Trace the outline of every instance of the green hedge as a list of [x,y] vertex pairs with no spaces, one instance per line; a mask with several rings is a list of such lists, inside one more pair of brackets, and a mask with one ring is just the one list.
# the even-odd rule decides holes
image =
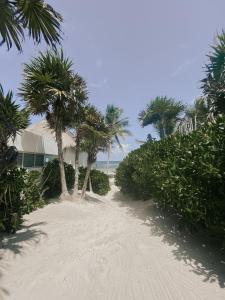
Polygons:
[[[44,194],[46,198],[55,197],[59,196],[61,192],[60,175],[59,164],[57,158],[46,165],[43,170],[42,180],[45,191],[46,190]],[[91,170],[91,177],[93,192],[101,195],[105,195],[110,189],[109,183],[109,179],[107,175],[97,170]],[[72,165],[64,163],[67,186],[68,190],[73,189],[75,172]],[[79,170],[79,188],[81,189],[83,185],[84,178],[86,173],[86,168],[81,167]],[[89,184],[88,187],[89,190]]]
[[182,216],[184,221],[189,224],[193,224],[200,223],[208,227],[216,227],[225,228],[225,117],[220,117],[213,123],[207,123],[203,128],[188,135],[175,135],[160,141],[146,143],[138,149],[131,152],[119,166],[116,175],[116,184],[121,187],[121,190],[136,197],[147,199],[152,198],[161,206],[165,208],[174,210]]
[[[91,181],[93,192],[100,195],[104,195],[108,193],[110,191],[109,176],[104,173],[98,170],[94,169],[92,170],[91,171]],[[83,183],[86,172],[86,168],[82,168],[82,166],[79,170],[80,174],[79,175],[79,187],[81,190]],[[89,184],[88,186],[88,191],[89,189]]]

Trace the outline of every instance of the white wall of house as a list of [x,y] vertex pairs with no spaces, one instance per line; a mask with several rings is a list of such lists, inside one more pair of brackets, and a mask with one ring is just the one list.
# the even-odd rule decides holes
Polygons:
[[[20,153],[19,160],[20,165],[24,167],[28,167],[32,164],[31,161],[34,161],[34,168],[36,160],[37,162],[37,167],[41,167],[38,165],[43,158],[45,163],[57,157],[58,151],[54,133],[52,131],[47,125],[46,121],[42,121],[32,125],[17,135],[14,141],[9,141],[9,146],[14,145]],[[75,166],[75,143],[73,137],[68,133],[63,133],[62,137],[63,145],[64,161],[74,166]],[[87,154],[83,152],[80,155],[79,160],[80,166],[87,166]],[[25,159],[25,164],[23,163]]]

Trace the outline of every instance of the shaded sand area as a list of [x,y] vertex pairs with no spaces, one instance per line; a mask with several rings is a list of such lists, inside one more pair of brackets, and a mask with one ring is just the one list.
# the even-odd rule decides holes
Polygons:
[[53,203],[26,216],[23,228],[14,235],[4,239],[0,251],[0,299],[23,300],[141,300],[167,299],[176,300],[206,299],[210,300],[225,299],[225,263],[220,253],[215,253],[209,248],[176,232],[176,226],[163,217],[150,201],[140,201],[136,202],[124,198],[114,185],[107,197],[97,197],[89,194],[88,201],[81,203]]

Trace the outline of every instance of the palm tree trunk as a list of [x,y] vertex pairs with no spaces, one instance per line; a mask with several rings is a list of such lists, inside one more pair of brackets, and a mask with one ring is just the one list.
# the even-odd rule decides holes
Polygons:
[[64,196],[68,196],[69,195],[66,183],[65,171],[64,166],[63,152],[62,145],[62,132],[60,128],[57,128],[56,131],[56,140],[58,149],[58,153],[59,165],[60,170],[61,188],[61,194],[60,198],[64,199],[63,198]]
[[93,164],[89,163],[88,162],[87,169],[85,177],[83,186],[81,195],[81,199],[83,199],[85,195],[87,188],[88,182],[88,178],[89,180],[92,165]]
[[111,148],[111,143],[110,143],[108,148],[108,152],[107,163],[107,174],[109,174],[109,164],[110,160]]
[[79,187],[79,161],[80,145],[80,137],[78,131],[77,133],[76,140],[75,157],[75,174],[74,187],[73,196],[77,196]]
[[89,188],[90,192],[93,192],[92,185],[91,177],[91,173],[90,171],[89,180]]

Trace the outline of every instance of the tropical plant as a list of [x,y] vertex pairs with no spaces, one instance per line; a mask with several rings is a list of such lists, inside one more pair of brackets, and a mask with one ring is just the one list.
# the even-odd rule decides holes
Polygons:
[[76,73],[75,80],[74,91],[77,102],[76,110],[72,112],[71,113],[72,122],[70,127],[75,130],[75,172],[74,185],[73,196],[76,197],[78,192],[79,184],[79,164],[80,144],[81,140],[80,133],[80,128],[85,121],[86,115],[88,112],[88,107],[87,102],[88,96],[86,82],[77,74]]
[[108,127],[109,131],[111,135],[111,138],[109,142],[108,149],[107,169],[107,173],[109,169],[109,164],[112,147],[115,142],[117,143],[121,150],[123,150],[123,147],[120,141],[120,138],[124,139],[126,135],[131,135],[130,131],[126,129],[129,125],[128,118],[121,118],[123,111],[122,109],[113,105],[107,105],[105,116],[105,122]]
[[13,165],[17,157],[17,151],[15,147],[8,147],[8,143],[10,139],[13,140],[15,139],[17,133],[21,130],[27,127],[28,123],[28,111],[24,109],[20,110],[19,106],[13,99],[13,94],[11,90],[5,95],[1,84],[0,86],[0,175],[8,166]]
[[218,227],[224,232],[225,228],[225,171],[225,117],[219,117],[213,122],[208,122],[198,129],[187,135],[176,134],[162,140],[153,142],[147,142],[138,149],[130,153],[124,160],[117,169],[116,178],[117,185],[120,186],[123,192],[128,193],[136,197],[148,199],[151,198],[155,200],[157,204],[167,210],[174,211],[181,216],[184,222],[192,227],[201,224],[207,228]]
[[87,164],[87,171],[85,177],[81,195],[81,199],[84,198],[87,189],[88,179],[91,183],[90,175],[91,169],[94,162],[96,161],[98,152],[101,151],[106,151],[111,137],[108,128],[105,123],[103,115],[93,106],[89,106],[88,111],[86,115],[85,123],[80,127],[80,134],[82,141],[82,150],[88,153]]
[[42,197],[42,192],[39,179],[40,175],[39,173],[33,171],[29,172],[24,169],[13,168],[6,171],[0,177],[0,231],[2,231],[10,233],[14,233],[20,226],[23,220],[23,215],[29,213],[38,208],[43,206],[45,203]]
[[71,112],[75,112],[77,110],[78,102],[76,96],[76,84],[75,77],[72,71],[72,62],[64,56],[62,49],[61,51],[48,51],[45,53],[40,53],[38,57],[32,59],[30,63],[25,65],[23,75],[23,82],[20,89],[20,94],[26,102],[31,112],[35,115],[41,115],[45,114],[49,125],[55,133],[58,150],[58,156],[60,164],[61,186],[62,196],[68,196],[68,191],[66,185],[62,145],[62,132],[64,132],[67,126],[71,125]]
[[[110,190],[109,178],[108,175],[103,172],[100,171],[95,169],[92,169],[90,173],[90,175],[89,180],[91,177],[91,186],[94,193],[101,195],[106,195]],[[80,167],[79,172],[79,185],[81,189],[83,185],[87,169],[87,168]],[[87,189],[88,190],[89,190],[88,186]]]
[[61,15],[54,10],[49,4],[42,0],[37,0],[33,1],[29,0],[18,0],[14,1],[6,0],[0,0],[0,37],[3,39],[0,41],[0,45],[5,44],[9,50],[12,46],[14,44],[20,52],[22,48],[21,42],[25,39],[25,34],[27,30],[29,35],[36,43],[40,43],[43,38],[48,45],[54,46],[59,43],[61,38],[60,34],[60,30],[62,19]]
[[[61,194],[61,190],[60,171],[59,161],[58,159],[54,159],[54,160],[48,162],[43,168],[42,174],[41,176],[42,180],[41,180],[44,192],[44,197],[47,198],[51,198],[59,196]],[[75,173],[72,165],[65,163],[64,164],[66,182],[68,190],[70,190],[73,188],[74,180]]]
[[185,110],[185,114],[184,118],[180,119],[177,123],[176,131],[177,131],[182,134],[187,134],[197,129],[203,125],[206,122],[209,115],[209,111],[207,103],[204,97],[200,97],[195,100],[194,105],[189,107]]
[[208,56],[209,62],[205,65],[206,73],[206,77],[202,80],[202,84],[203,92],[206,97],[210,111],[215,115],[221,113],[225,113],[225,32],[221,32],[223,33],[217,36],[215,45],[211,47],[212,49]]
[[166,137],[172,134],[175,128],[177,122],[181,114],[184,110],[184,106],[181,102],[177,101],[172,98],[164,97],[157,97],[150,102],[147,106],[145,110],[141,111],[139,115],[139,120],[142,126],[144,127],[151,124],[154,126],[161,139]]
[[[44,192],[44,197],[48,199],[59,196],[61,192],[60,177],[59,161],[56,158],[52,161],[48,162],[44,168],[41,176],[42,180],[41,181],[42,189]],[[109,183],[109,177],[103,173],[98,170],[92,169],[90,175],[92,184],[93,192],[100,195],[104,195],[110,190]],[[75,172],[74,168],[70,164],[64,163],[65,169],[66,181],[68,189],[72,191],[74,182]],[[79,188],[82,189],[87,169],[88,168],[79,167]],[[89,187],[86,188],[89,189]]]

